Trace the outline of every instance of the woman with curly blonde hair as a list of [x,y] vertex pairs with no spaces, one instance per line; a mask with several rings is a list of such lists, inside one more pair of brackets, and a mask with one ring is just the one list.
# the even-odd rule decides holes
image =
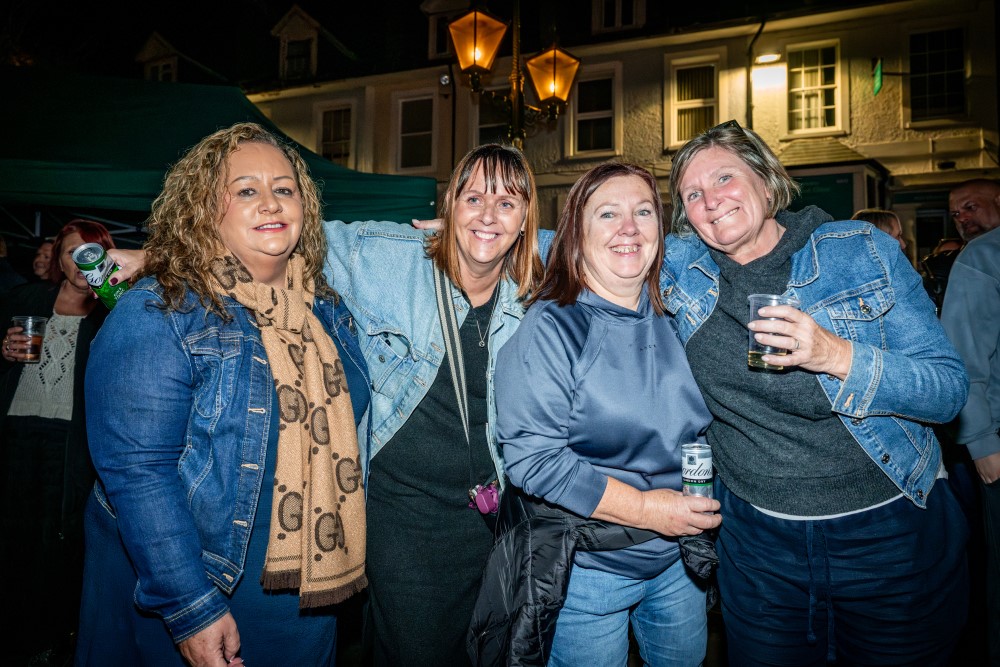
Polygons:
[[253,664],[334,665],[337,622],[331,607],[365,586],[365,519],[356,434],[369,402],[367,370],[348,314],[320,273],[325,252],[318,192],[299,153],[256,124],[241,123],[207,136],[171,168],[153,208],[142,278],[119,301],[93,345],[87,372],[87,422],[98,480],[87,509],[85,579],[76,665],[224,665]]

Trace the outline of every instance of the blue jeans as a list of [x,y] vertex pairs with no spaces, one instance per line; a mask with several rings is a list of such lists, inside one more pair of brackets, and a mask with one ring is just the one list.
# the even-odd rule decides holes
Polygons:
[[810,521],[785,520],[766,515],[734,495],[717,479],[716,492],[724,519],[717,544],[720,558],[718,577],[731,667],[754,665],[822,666],[834,661],[839,665],[917,665],[924,667],[946,664],[967,617],[968,577],[965,549],[968,533],[967,523],[948,483],[939,479],[928,497],[927,509],[919,509],[903,497],[873,510],[833,519]]
[[549,662],[549,667],[590,665],[597,667],[626,666],[628,654],[628,624],[630,619],[644,663],[654,667],[693,667],[701,664],[706,654],[707,624],[705,593],[688,575],[682,562],[678,561],[652,580],[634,579],[598,570],[573,567],[571,574],[565,603],[558,617]]

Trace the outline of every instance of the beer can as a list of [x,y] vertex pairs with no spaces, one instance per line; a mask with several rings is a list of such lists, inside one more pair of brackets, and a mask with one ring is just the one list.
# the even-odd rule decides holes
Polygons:
[[711,449],[709,445],[701,443],[690,443],[681,445],[682,467],[682,494],[713,498],[713,466]]
[[85,243],[74,250],[71,257],[76,264],[99,299],[110,309],[114,307],[118,300],[128,289],[127,281],[122,281],[115,285],[110,284],[109,279],[119,268],[99,243]]

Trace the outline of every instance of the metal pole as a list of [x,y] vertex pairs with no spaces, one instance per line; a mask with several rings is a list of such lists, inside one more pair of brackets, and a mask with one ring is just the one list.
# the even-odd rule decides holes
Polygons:
[[510,108],[508,124],[508,136],[512,144],[522,151],[525,137],[524,122],[523,77],[521,72],[520,61],[520,31],[521,27],[519,7],[520,1],[514,0],[513,6],[512,63],[512,68],[510,76],[510,91],[509,96]]

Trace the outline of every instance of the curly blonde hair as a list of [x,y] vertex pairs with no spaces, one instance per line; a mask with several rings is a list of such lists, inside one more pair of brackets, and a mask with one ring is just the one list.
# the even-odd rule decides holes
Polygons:
[[154,276],[162,285],[167,309],[180,309],[187,290],[194,292],[204,307],[223,318],[227,317],[221,298],[211,286],[210,262],[225,250],[218,232],[224,213],[223,183],[228,179],[229,158],[243,143],[256,143],[274,146],[287,158],[293,168],[302,201],[304,218],[301,236],[293,253],[305,259],[305,276],[313,278],[317,293],[332,293],[321,274],[327,246],[322,228],[320,191],[309,174],[308,166],[294,147],[284,142],[258,124],[245,122],[218,131],[204,138],[171,167],[165,178],[163,189],[153,203],[148,225],[148,238],[143,248],[147,259],[141,274]]

